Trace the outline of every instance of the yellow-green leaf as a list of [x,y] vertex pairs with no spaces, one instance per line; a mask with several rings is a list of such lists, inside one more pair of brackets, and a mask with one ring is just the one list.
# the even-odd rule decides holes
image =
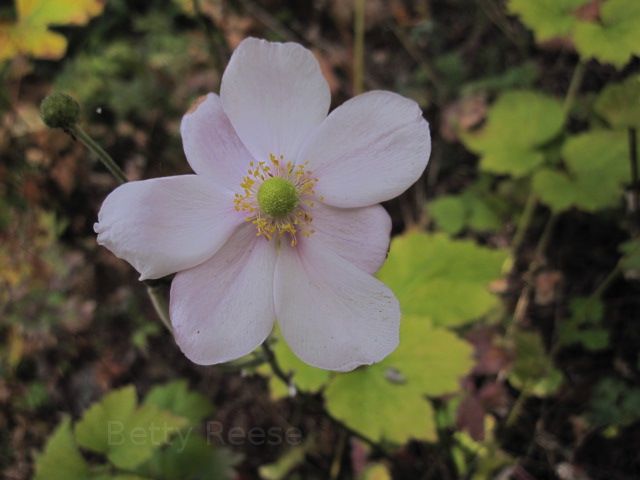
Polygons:
[[410,316],[402,318],[400,347],[380,363],[345,374],[340,374],[331,380],[325,391],[327,407],[331,414],[352,428],[374,440],[401,444],[411,439],[432,441],[436,439],[436,432],[432,406],[426,401],[425,396],[440,396],[458,390],[460,378],[472,367],[472,350],[470,345],[445,329],[433,327],[427,318]]
[[483,316],[499,303],[497,297],[490,292],[488,286],[490,282],[500,277],[502,267],[507,257],[507,252],[485,248],[467,240],[453,240],[442,234],[431,235],[417,232],[395,237],[392,242],[388,259],[378,274],[379,278],[390,287],[399,299],[402,312],[406,315],[421,315],[431,319],[436,326],[455,326],[468,323]]
[[591,212],[620,204],[623,192],[624,184],[629,177],[627,133],[602,130],[596,130],[572,137],[565,142],[562,151],[562,155],[567,167],[567,172],[547,169],[537,172],[533,179],[533,189],[543,202],[556,212],[560,212],[572,207]]
[[538,149],[558,135],[562,129],[564,116],[561,104],[556,99],[540,93],[531,91],[511,91],[502,95],[493,105],[488,115],[486,126],[477,133],[462,135],[462,140],[469,149],[481,155],[480,166],[483,170],[497,174],[505,174],[517,177],[525,176],[544,162],[544,156]]
[[556,37],[569,35],[577,22],[577,18],[575,14],[576,10],[591,0],[509,0],[508,4],[508,8],[510,12],[519,16],[523,23],[532,29],[538,42],[546,41]]
[[94,452],[104,454],[115,465],[124,469],[134,468],[150,458],[154,451],[168,442],[171,436],[188,424],[188,419],[174,415],[151,404],[137,407],[136,393],[133,385],[112,392],[88,409],[75,427],[75,435],[78,445]]
[[596,111],[614,128],[624,129],[625,128],[640,128],[640,75],[633,75],[623,82],[607,85],[599,95],[595,105]]
[[67,417],[61,422],[47,442],[44,451],[37,457],[35,467],[35,480],[87,480],[89,477],[89,467],[80,453],[75,443],[70,424],[70,419]]
[[66,39],[63,35],[50,31],[49,27],[55,25],[84,25],[92,18],[103,12],[105,0],[16,0],[16,7],[17,19],[15,23],[4,22],[0,24],[0,61],[5,60],[19,54],[31,55],[37,58],[58,59],[64,55],[67,45]]
[[595,58],[604,63],[609,63],[619,68],[627,64],[634,55],[640,54],[640,3],[636,0],[607,0],[601,7],[599,21],[595,22],[578,21],[575,27],[575,31],[573,36],[576,47],[581,56],[587,58]]

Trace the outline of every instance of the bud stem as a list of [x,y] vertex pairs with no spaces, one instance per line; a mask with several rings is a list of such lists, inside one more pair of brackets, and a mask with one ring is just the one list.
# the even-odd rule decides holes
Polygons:
[[121,184],[127,182],[128,180],[125,174],[108,153],[82,129],[79,126],[75,125],[67,129],[74,138],[77,139],[96,155],[101,162],[107,169]]

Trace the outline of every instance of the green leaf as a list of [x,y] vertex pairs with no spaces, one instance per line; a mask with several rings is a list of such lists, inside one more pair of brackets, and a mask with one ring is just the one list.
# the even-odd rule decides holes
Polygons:
[[401,342],[397,350],[380,363],[348,373],[339,375],[332,379],[325,392],[327,408],[331,414],[351,428],[376,441],[384,441],[401,444],[411,439],[434,441],[437,436],[432,406],[425,400],[425,396],[438,396],[458,390],[460,377],[467,373],[473,363],[471,357],[472,347],[447,330],[433,326],[424,318],[409,316],[402,319],[401,326]]
[[640,239],[635,239],[624,243],[618,247],[623,254],[623,256],[620,260],[620,264],[624,271],[629,272],[637,272],[640,268]]
[[561,322],[558,329],[558,340],[561,345],[569,345],[577,343],[582,344],[586,349],[594,351],[608,347],[609,343],[609,332],[600,326],[604,315],[604,305],[598,298],[584,298],[576,298],[571,301],[570,306],[571,317]]
[[595,58],[604,63],[610,63],[620,69],[629,62],[633,55],[640,54],[640,3],[636,0],[608,0],[601,6],[599,20],[595,22],[580,21],[576,23],[573,37],[577,50],[583,58]]
[[596,112],[604,118],[613,128],[624,129],[633,127],[640,128],[640,75],[632,75],[623,82],[614,84],[610,84],[602,90],[597,99],[595,105]]
[[535,332],[518,331],[515,336],[516,357],[508,379],[515,387],[525,391],[530,394],[542,397],[553,395],[562,382],[562,374],[554,367],[552,359],[546,354],[540,335]]
[[568,173],[552,170],[542,170],[536,173],[533,179],[533,189],[543,202],[557,213],[573,207],[592,212],[619,204],[624,190],[624,184],[628,178],[628,146],[625,133],[601,130],[595,130],[568,139],[563,146],[562,154],[568,169]]
[[[278,364],[285,373],[291,375],[292,381],[296,388],[304,392],[313,393],[320,391],[322,387],[326,384],[331,375],[329,371],[313,367],[301,361],[288,346],[277,330],[271,336],[276,340],[273,349]],[[283,398],[289,396],[289,385],[286,385],[280,378],[273,374],[270,366],[265,365],[259,369],[259,372],[269,377],[269,383],[271,395],[274,399]]]
[[144,402],[145,405],[154,405],[160,409],[168,411],[177,416],[187,418],[191,425],[196,425],[213,413],[213,407],[210,401],[202,395],[196,392],[189,392],[186,380],[178,380],[167,384],[153,388],[147,395]]
[[456,326],[468,323],[483,316],[498,304],[498,299],[488,290],[488,284],[500,277],[502,267],[507,257],[507,251],[493,250],[479,246],[471,241],[453,240],[442,234],[411,233],[396,237],[392,241],[388,260],[378,274],[379,278],[391,288],[398,298],[404,314],[424,316],[431,319],[436,326]]
[[440,197],[431,202],[429,206],[429,210],[439,228],[450,235],[455,235],[464,229],[466,223],[467,211],[467,207],[463,199],[459,196],[454,196],[450,195]]
[[94,452],[104,454],[115,466],[125,469],[135,468],[152,456],[154,450],[165,444],[173,434],[188,424],[188,419],[176,416],[153,405],[136,406],[136,394],[133,385],[112,392],[105,396],[103,400],[89,408],[75,427],[75,435],[78,445]]
[[556,37],[569,35],[578,21],[574,11],[591,0],[509,0],[508,8],[511,13],[518,15],[523,22],[534,31],[536,41],[543,42]]
[[76,446],[72,432],[70,419],[68,417],[63,419],[47,442],[44,451],[36,458],[35,467],[35,480],[87,480],[89,477],[89,467]]
[[[428,208],[436,224],[441,230],[450,235],[456,235],[467,227],[479,232],[494,231],[500,228],[501,220],[495,205],[489,202],[495,199],[489,194],[481,195],[480,186],[476,184],[470,187],[459,195],[447,195],[439,197],[429,203]],[[482,197],[488,196],[488,201]]]
[[636,422],[640,417],[640,388],[636,388],[628,386],[621,380],[614,378],[606,377],[599,382],[594,389],[591,396],[588,416],[593,424],[597,426],[614,425],[626,426]]
[[496,101],[489,112],[486,125],[480,132],[462,135],[462,140],[469,149],[481,155],[480,166],[483,170],[497,174],[505,174],[517,177],[525,176],[544,162],[544,155],[537,149],[550,141],[561,132],[564,121],[564,116],[561,104],[553,98],[537,92],[524,90],[507,92]]
[[164,448],[155,451],[153,455],[145,464],[138,468],[137,472],[144,477],[160,480],[190,480],[209,479],[222,480],[235,478],[234,467],[240,460],[239,456],[225,449],[214,448],[201,436],[189,431],[187,435],[183,436],[178,435]]

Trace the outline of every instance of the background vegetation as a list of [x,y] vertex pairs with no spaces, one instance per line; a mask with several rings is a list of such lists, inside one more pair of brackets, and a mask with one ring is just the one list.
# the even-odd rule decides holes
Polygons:
[[[8,479],[331,479],[631,479],[640,477],[640,240],[640,185],[637,171],[637,130],[640,124],[640,3],[636,0],[314,0],[150,0],[16,0],[0,7],[0,469]],[[82,127],[113,156],[131,180],[188,172],[178,132],[179,120],[195,97],[218,89],[221,72],[233,48],[247,35],[301,42],[316,53],[337,105],[362,90],[382,88],[397,91],[418,101],[432,125],[433,153],[425,177],[400,198],[385,205],[394,220],[394,237],[387,262],[378,275],[398,295],[404,312],[401,347],[381,363],[346,374],[333,374],[303,365],[274,334],[269,348],[225,366],[201,368],[185,360],[160,322],[133,269],[96,244],[92,228],[99,205],[116,183],[83,145],[61,130],[47,130],[39,118],[38,104],[50,91],[63,90],[82,104]],[[230,429],[299,429],[299,441],[235,441],[209,435],[212,424]],[[116,446],[105,441],[105,431],[113,420],[121,423],[126,441]],[[154,441],[133,441],[131,431],[167,426]],[[153,286],[162,294],[167,281]]]

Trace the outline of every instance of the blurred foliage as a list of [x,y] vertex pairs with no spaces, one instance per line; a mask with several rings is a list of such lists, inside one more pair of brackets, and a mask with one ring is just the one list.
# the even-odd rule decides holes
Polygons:
[[[508,0],[501,2],[454,0],[433,3],[367,1],[367,86],[397,90],[419,102],[431,123],[435,147],[427,182],[415,189],[415,201],[427,214],[414,224],[414,191],[388,205],[397,232],[379,277],[399,296],[403,312],[400,347],[381,363],[339,375],[303,364],[275,332],[270,341],[278,364],[290,381],[283,383],[260,353],[206,373],[174,360],[175,346],[152,316],[123,264],[96,252],[90,226],[98,204],[112,185],[99,171],[79,169],[85,154],[66,142],[47,143],[34,106],[49,88],[67,91],[81,102],[85,120],[134,179],[185,168],[177,136],[180,117],[194,96],[216,88],[224,55],[248,34],[307,43],[317,56],[336,99],[349,97],[353,11],[350,2],[241,1],[199,0],[200,13],[189,0],[166,2],[16,0],[11,16],[0,6],[0,76],[9,86],[0,93],[0,337],[0,426],[0,462],[31,462],[29,454],[52,429],[53,410],[79,413],[97,394],[112,390],[74,422],[65,415],[35,459],[36,480],[252,478],[469,478],[556,478],[569,463],[575,473],[561,478],[602,478],[621,464],[598,465],[590,438],[630,435],[640,418],[638,337],[630,323],[637,315],[637,289],[631,282],[640,277],[640,245],[632,204],[635,182],[629,160],[633,129],[640,129],[640,27],[640,3],[635,0]],[[300,445],[248,451],[239,473],[232,472],[239,456],[211,446],[201,432],[202,422],[214,412],[212,398],[224,422],[302,425],[307,439]],[[122,422],[124,436],[162,424],[170,428],[152,442],[105,443],[110,421]],[[177,380],[152,388],[140,403],[133,386],[111,390],[124,381],[152,386],[158,377]],[[335,421],[330,427],[304,408],[317,399]],[[184,377],[198,380],[198,392],[190,391]],[[617,476],[633,478],[633,465]],[[374,444],[364,449],[356,435]],[[520,229],[525,241],[513,245]],[[580,421],[595,429],[581,432]],[[246,378],[251,372],[267,379]]]
[[[123,479],[176,479],[195,480],[199,478],[231,478],[232,467],[237,461],[236,457],[220,449],[212,449],[204,437],[194,432],[193,428],[212,412],[212,407],[203,396],[188,391],[185,382],[178,381],[152,389],[141,405],[137,405],[135,388],[131,386],[113,391],[88,409],[72,429],[70,418],[63,419],[36,460],[36,479],[94,480]],[[80,449],[106,456],[109,464],[94,465],[87,460]]]
[[542,42],[562,37],[570,38],[580,55],[586,60],[593,58],[605,63],[610,63],[621,69],[633,56],[640,53],[640,4],[635,0],[608,0],[604,2],[595,2],[591,0],[510,0],[508,4],[511,12],[519,15],[523,22],[533,30],[538,41]]
[[58,0],[54,2],[49,0],[15,0],[16,16],[16,22],[0,22],[0,62],[13,57],[18,54],[26,54],[39,58],[52,59],[58,59],[63,56],[67,48],[67,41],[65,36],[49,30],[49,26],[72,25],[84,25],[92,18],[102,13],[104,6],[104,0]]
[[506,174],[516,177],[525,176],[544,162],[544,154],[539,148],[559,134],[562,128],[564,118],[561,105],[551,97],[532,91],[509,91],[500,96],[488,113],[486,126],[479,132],[465,135],[462,140],[470,150],[481,155],[480,168],[486,171],[497,174]]

